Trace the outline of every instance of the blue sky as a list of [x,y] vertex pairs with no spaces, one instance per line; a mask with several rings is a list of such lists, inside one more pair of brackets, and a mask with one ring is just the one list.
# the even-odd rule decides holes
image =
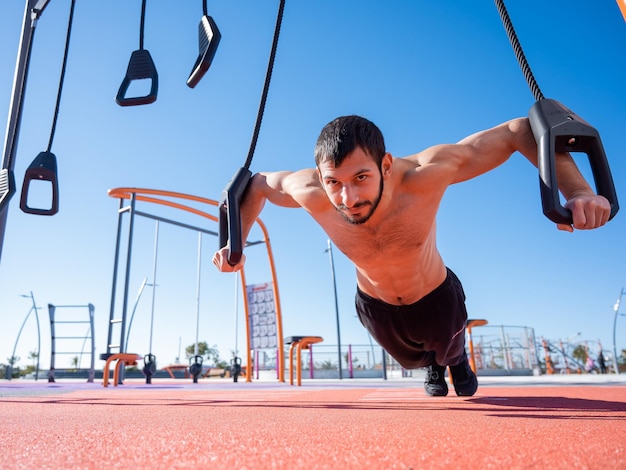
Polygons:
[[[209,1],[209,11],[223,34],[212,68],[194,90],[184,84],[197,55],[197,26],[201,16],[201,2],[147,1],[145,41],[159,72],[159,92],[156,104],[121,108],[114,100],[132,51],[138,49],[141,1],[78,2],[58,125],[52,151],[58,158],[61,212],[50,218],[21,213],[17,194],[11,202],[0,267],[0,363],[10,357],[19,328],[32,303],[19,295],[33,293],[38,305],[42,331],[41,364],[47,368],[50,353],[47,305],[96,305],[96,353],[105,352],[109,315],[118,201],[107,196],[107,189],[125,186],[164,189],[217,199],[226,183],[245,160],[257,113],[278,1]],[[322,126],[338,115],[361,114],[379,125],[393,156],[405,156],[434,144],[455,142],[472,133],[526,113],[534,102],[492,2],[329,0],[303,2],[287,1],[274,73],[252,171],[291,170],[313,166],[313,145]],[[439,247],[447,263],[464,282],[470,317],[488,319],[491,325],[531,326],[538,337],[565,338],[581,333],[580,337],[612,349],[613,305],[626,281],[625,219],[622,211],[600,231],[561,233],[541,213],[537,171],[517,153],[505,165],[484,176],[448,189],[438,217]],[[616,2],[510,0],[507,7],[531,67],[545,96],[562,102],[600,131],[619,195],[623,195],[625,176],[623,135],[626,26]],[[261,216],[268,228],[277,266],[285,335],[314,334],[336,344],[335,310],[325,234],[303,211],[267,206]],[[171,361],[196,338],[197,233],[161,225],[152,350],[161,366]],[[62,59],[70,0],[52,0],[37,25],[15,169],[19,193],[26,166],[47,146]],[[223,358],[245,343],[240,300],[237,321],[234,275],[218,273],[209,262],[218,241],[203,237],[199,338],[218,347]],[[0,113],[8,113],[24,3],[15,1],[0,4]],[[368,337],[354,313],[355,268],[335,249],[342,344],[368,344]],[[145,277],[152,284],[154,221],[137,220],[130,286],[131,306]],[[129,351],[148,354],[152,290],[146,287],[132,326]],[[250,285],[271,280],[262,246],[247,250],[246,276]],[[35,321],[30,318],[15,352],[26,364],[28,352],[37,348]],[[215,230],[211,224],[155,207],[144,209]],[[618,320],[617,349],[626,348],[626,319]],[[57,367],[69,364],[67,356],[58,358]],[[578,159],[587,175],[586,158]]]

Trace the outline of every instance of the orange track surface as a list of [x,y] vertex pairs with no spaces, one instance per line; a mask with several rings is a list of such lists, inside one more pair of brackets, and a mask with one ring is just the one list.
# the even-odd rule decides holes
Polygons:
[[447,469],[451,468],[504,469],[626,469],[626,388],[625,384],[541,385],[482,386],[475,397],[427,397],[419,381],[403,379],[397,387],[393,382],[346,380],[339,382],[305,381],[301,388],[277,383],[237,383],[219,380],[194,384],[171,381],[147,384],[129,382],[117,387],[102,388],[102,384],[51,384],[25,385],[18,381],[0,383],[0,469],[90,469],[199,468],[222,469]]

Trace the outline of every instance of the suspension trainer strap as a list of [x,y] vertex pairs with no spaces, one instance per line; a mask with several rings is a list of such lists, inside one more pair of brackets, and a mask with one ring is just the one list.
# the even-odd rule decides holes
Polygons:
[[611,205],[610,221],[619,210],[616,192],[608,163],[598,131],[585,121],[559,102],[551,99],[545,99],[531,71],[505,6],[503,0],[494,0],[514,52],[531,91],[537,101],[531,108],[528,115],[533,134],[538,146],[538,166],[543,214],[555,223],[572,224],[572,213],[561,205],[556,172],[555,153],[578,152],[587,154],[594,179],[597,193],[605,197]]
[[[157,99],[158,85],[158,74],[154,63],[148,50],[144,49],[144,32],[145,22],[146,0],[142,0],[142,5],[140,27],[140,40],[139,49],[132,52],[127,68],[126,74],[118,90],[116,101],[119,106],[134,106],[154,103]],[[151,80],[150,91],[144,96],[127,97],[126,95],[132,82],[139,80]]]
[[248,154],[244,166],[239,169],[223,191],[219,208],[219,244],[221,248],[229,245],[229,253],[228,262],[232,265],[236,264],[242,259],[244,242],[242,234],[240,204],[252,175],[249,169],[253,158],[261,125],[270,84],[284,10],[285,0],[280,0],[272,46],[268,63],[264,85],[254,130]]
[[[46,151],[40,153],[32,162],[26,171],[23,182],[20,203],[20,207],[23,212],[31,214],[52,216],[58,212],[59,204],[59,194],[58,177],[56,156],[51,151],[56,131],[64,82],[66,72],[76,0],[71,0],[63,59],[58,88],[56,101],[51,129],[48,144]],[[51,201],[49,206],[44,208],[32,207],[28,204],[28,198],[31,181],[49,182],[51,191]]]
[[2,252],[7,224],[9,203],[15,192],[15,182],[14,171],[26,86],[29,71],[31,51],[37,22],[50,0],[27,0],[23,18],[16,62],[4,144],[0,172],[0,257]]
[[187,84],[190,88],[194,88],[199,82],[208,70],[212,62],[221,38],[221,34],[214,20],[207,13],[207,1],[203,0],[203,15],[200,22],[198,31],[199,49],[199,54],[190,74],[187,80]]

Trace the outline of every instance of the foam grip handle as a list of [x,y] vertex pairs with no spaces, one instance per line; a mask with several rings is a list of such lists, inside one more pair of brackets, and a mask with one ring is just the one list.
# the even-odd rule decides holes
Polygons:
[[[50,152],[46,151],[40,153],[33,161],[25,173],[21,196],[20,207],[23,212],[31,214],[52,216],[58,212],[59,203],[58,201],[59,197],[58,179],[56,159],[55,155]],[[50,182],[52,191],[51,198],[51,203],[49,208],[36,208],[28,206],[28,196],[30,184],[33,180]]]
[[[121,84],[116,97],[117,104],[121,106],[132,106],[149,104],[155,102],[157,98],[158,86],[158,74],[154,63],[148,50],[140,49],[132,52],[127,69],[126,74]],[[146,96],[130,97],[125,96],[132,81],[145,79],[151,80],[151,86],[150,91]]]
[[598,131],[577,115],[557,101],[549,99],[543,99],[535,103],[529,111],[529,120],[532,131],[538,146],[538,165],[542,206],[544,215],[554,222],[564,224],[572,224],[572,213],[561,205],[557,180],[555,154],[561,152],[578,152],[587,154],[595,184],[597,193],[605,197],[609,201],[611,208],[609,220],[613,218],[619,209],[615,187],[602,143]]
[[229,245],[229,252],[228,261],[231,266],[236,265],[242,259],[244,242],[242,232],[240,209],[240,202],[251,178],[252,174],[247,168],[241,167],[237,172],[222,192],[222,198],[219,209],[219,243],[221,248]]

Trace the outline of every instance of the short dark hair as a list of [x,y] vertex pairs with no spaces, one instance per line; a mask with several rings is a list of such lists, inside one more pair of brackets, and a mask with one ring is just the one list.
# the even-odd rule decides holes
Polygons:
[[353,152],[357,147],[361,148],[373,158],[380,167],[383,157],[386,153],[384,139],[380,129],[372,122],[360,116],[351,115],[336,118],[325,126],[322,130],[315,145],[315,161],[318,166],[322,161],[331,160],[335,167],[339,167],[345,159],[347,155]]

